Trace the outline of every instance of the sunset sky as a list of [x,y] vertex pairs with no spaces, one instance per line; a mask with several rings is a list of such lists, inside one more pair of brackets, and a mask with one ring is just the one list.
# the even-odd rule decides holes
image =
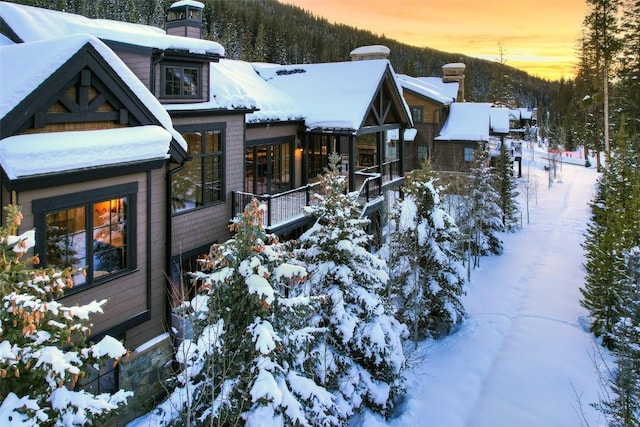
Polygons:
[[371,31],[406,44],[499,61],[499,45],[503,47],[507,65],[521,69],[533,75],[553,80],[573,77],[576,60],[576,48],[587,9],[585,0],[538,0],[532,1],[510,0],[296,0],[278,0],[282,3],[294,4],[333,23],[339,23]]

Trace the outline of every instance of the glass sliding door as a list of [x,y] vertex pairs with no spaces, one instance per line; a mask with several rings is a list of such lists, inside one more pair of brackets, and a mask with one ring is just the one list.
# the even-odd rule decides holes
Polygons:
[[293,184],[292,176],[293,168],[293,141],[287,142],[277,142],[258,144],[245,148],[245,191],[255,194],[270,194],[277,193],[291,189]]

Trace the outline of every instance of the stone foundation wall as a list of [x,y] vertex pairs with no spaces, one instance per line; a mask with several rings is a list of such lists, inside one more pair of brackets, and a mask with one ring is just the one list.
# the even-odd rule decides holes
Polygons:
[[173,350],[170,335],[166,333],[132,351],[127,358],[120,361],[119,366],[119,384],[121,389],[134,392],[133,396],[128,399],[128,404],[105,420],[104,426],[124,426],[134,419],[143,415],[148,412],[165,397],[166,391],[165,381],[170,377],[173,357]]

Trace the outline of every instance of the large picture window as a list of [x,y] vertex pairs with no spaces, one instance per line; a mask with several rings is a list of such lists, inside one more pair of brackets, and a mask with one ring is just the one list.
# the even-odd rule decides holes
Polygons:
[[113,187],[114,191],[100,190],[93,192],[86,192],[44,200],[38,200],[33,203],[36,222],[38,253],[43,264],[60,269],[71,268],[76,272],[74,279],[74,290],[100,282],[110,277],[123,274],[135,268],[135,256],[133,252],[135,236],[133,229],[136,221],[133,221],[137,184]]
[[202,130],[189,129],[181,131],[188,145],[188,152],[191,159],[185,162],[182,168],[172,173],[172,212],[175,213],[196,208],[223,201],[224,190],[223,183],[223,143],[224,133],[222,128]]
[[199,97],[201,93],[201,76],[200,67],[195,66],[173,65],[163,65],[162,82],[163,91],[161,96],[165,97],[188,98]]

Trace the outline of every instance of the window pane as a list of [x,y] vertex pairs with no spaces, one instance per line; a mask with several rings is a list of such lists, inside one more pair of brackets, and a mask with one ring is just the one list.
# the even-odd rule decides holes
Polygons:
[[208,131],[205,133],[204,148],[204,153],[217,153],[222,151],[221,140],[221,131]]
[[[87,265],[86,230],[86,216],[84,207],[80,207],[46,214],[47,234],[46,259],[48,265],[60,269],[71,268],[78,271],[84,269]],[[84,284],[86,280],[83,274],[79,273],[74,276],[75,286]]]
[[171,96],[180,96],[180,78],[181,74],[180,67],[165,67],[165,94]]
[[126,230],[126,214],[127,198],[109,200],[93,204],[93,273],[95,278],[119,271],[126,268],[126,255],[127,251]]
[[203,203],[205,204],[220,200],[221,188],[221,162],[219,156],[210,156],[203,158],[204,172],[203,195]]
[[198,68],[183,68],[183,95],[190,96],[194,96],[198,95]]
[[194,155],[201,154],[202,152],[201,134],[197,132],[193,133],[187,133],[183,134],[183,138],[184,137],[188,145],[188,154]]

